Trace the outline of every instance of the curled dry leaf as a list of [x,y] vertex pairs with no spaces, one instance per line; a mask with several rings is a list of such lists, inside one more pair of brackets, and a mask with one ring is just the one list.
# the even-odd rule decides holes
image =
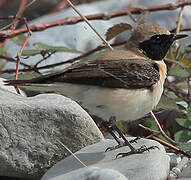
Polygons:
[[133,27],[129,24],[125,23],[119,23],[121,24],[117,24],[108,29],[106,35],[106,40],[108,41],[112,39],[121,33],[125,31],[133,29],[131,28]]

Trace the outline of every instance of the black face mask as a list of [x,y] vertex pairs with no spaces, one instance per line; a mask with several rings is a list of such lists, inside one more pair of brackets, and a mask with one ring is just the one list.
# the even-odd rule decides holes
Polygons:
[[187,36],[187,35],[182,34],[178,35],[172,34],[166,35],[168,34],[163,34],[159,35],[153,35],[151,38],[140,43],[139,44],[139,49],[141,49],[145,55],[149,58],[153,60],[162,60],[166,55],[170,47],[175,40],[183,38]]

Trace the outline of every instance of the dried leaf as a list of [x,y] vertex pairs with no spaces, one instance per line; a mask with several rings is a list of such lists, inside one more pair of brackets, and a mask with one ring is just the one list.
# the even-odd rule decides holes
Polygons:
[[133,29],[131,28],[133,27],[129,24],[125,23],[119,23],[121,24],[117,24],[107,30],[106,36],[106,40],[108,41],[112,39],[121,33],[125,31]]

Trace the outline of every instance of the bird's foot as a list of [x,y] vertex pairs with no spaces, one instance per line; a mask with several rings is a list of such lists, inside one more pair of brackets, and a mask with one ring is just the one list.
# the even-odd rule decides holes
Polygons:
[[[107,151],[112,151],[112,150],[115,150],[125,146],[129,146],[129,142],[126,140],[125,142],[120,142],[120,143],[118,142],[119,144],[115,146],[109,147],[105,150],[106,153]],[[132,140],[132,144],[133,142],[136,142],[137,138],[135,139],[135,141],[134,141],[134,139]],[[130,143],[131,143],[131,142]]]
[[118,145],[110,147],[108,147],[105,151],[105,152],[115,150],[119,148],[125,146],[122,144],[118,144]]
[[136,138],[129,141],[126,140],[125,142],[121,142],[119,143],[118,141],[119,144],[115,146],[109,147],[105,150],[105,152],[115,150],[125,146],[129,146],[129,143],[137,143],[137,139],[138,140],[142,137],[136,137]]
[[123,157],[128,156],[134,154],[141,154],[146,151],[148,151],[148,153],[151,149],[155,149],[155,148],[159,149],[159,147],[157,146],[152,146],[148,147],[145,145],[142,146],[138,149],[133,149],[129,152],[125,153],[118,153],[116,157],[117,159],[119,156]]
[[129,141],[129,143],[137,143],[137,140],[141,139],[141,137],[136,137],[136,138]]

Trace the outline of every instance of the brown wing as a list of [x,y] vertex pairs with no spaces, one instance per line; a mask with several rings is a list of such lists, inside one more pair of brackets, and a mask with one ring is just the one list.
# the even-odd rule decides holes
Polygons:
[[80,84],[95,85],[104,87],[119,88],[126,88],[130,89],[143,88],[150,87],[158,81],[160,77],[158,67],[153,61],[133,59],[127,60],[124,59],[120,60],[97,60],[91,61],[84,63],[77,64],[65,69],[64,71],[57,73],[47,75],[36,78],[30,80],[10,81],[7,83],[10,85],[17,84],[25,84],[25,85],[33,83],[44,83],[63,82]]

